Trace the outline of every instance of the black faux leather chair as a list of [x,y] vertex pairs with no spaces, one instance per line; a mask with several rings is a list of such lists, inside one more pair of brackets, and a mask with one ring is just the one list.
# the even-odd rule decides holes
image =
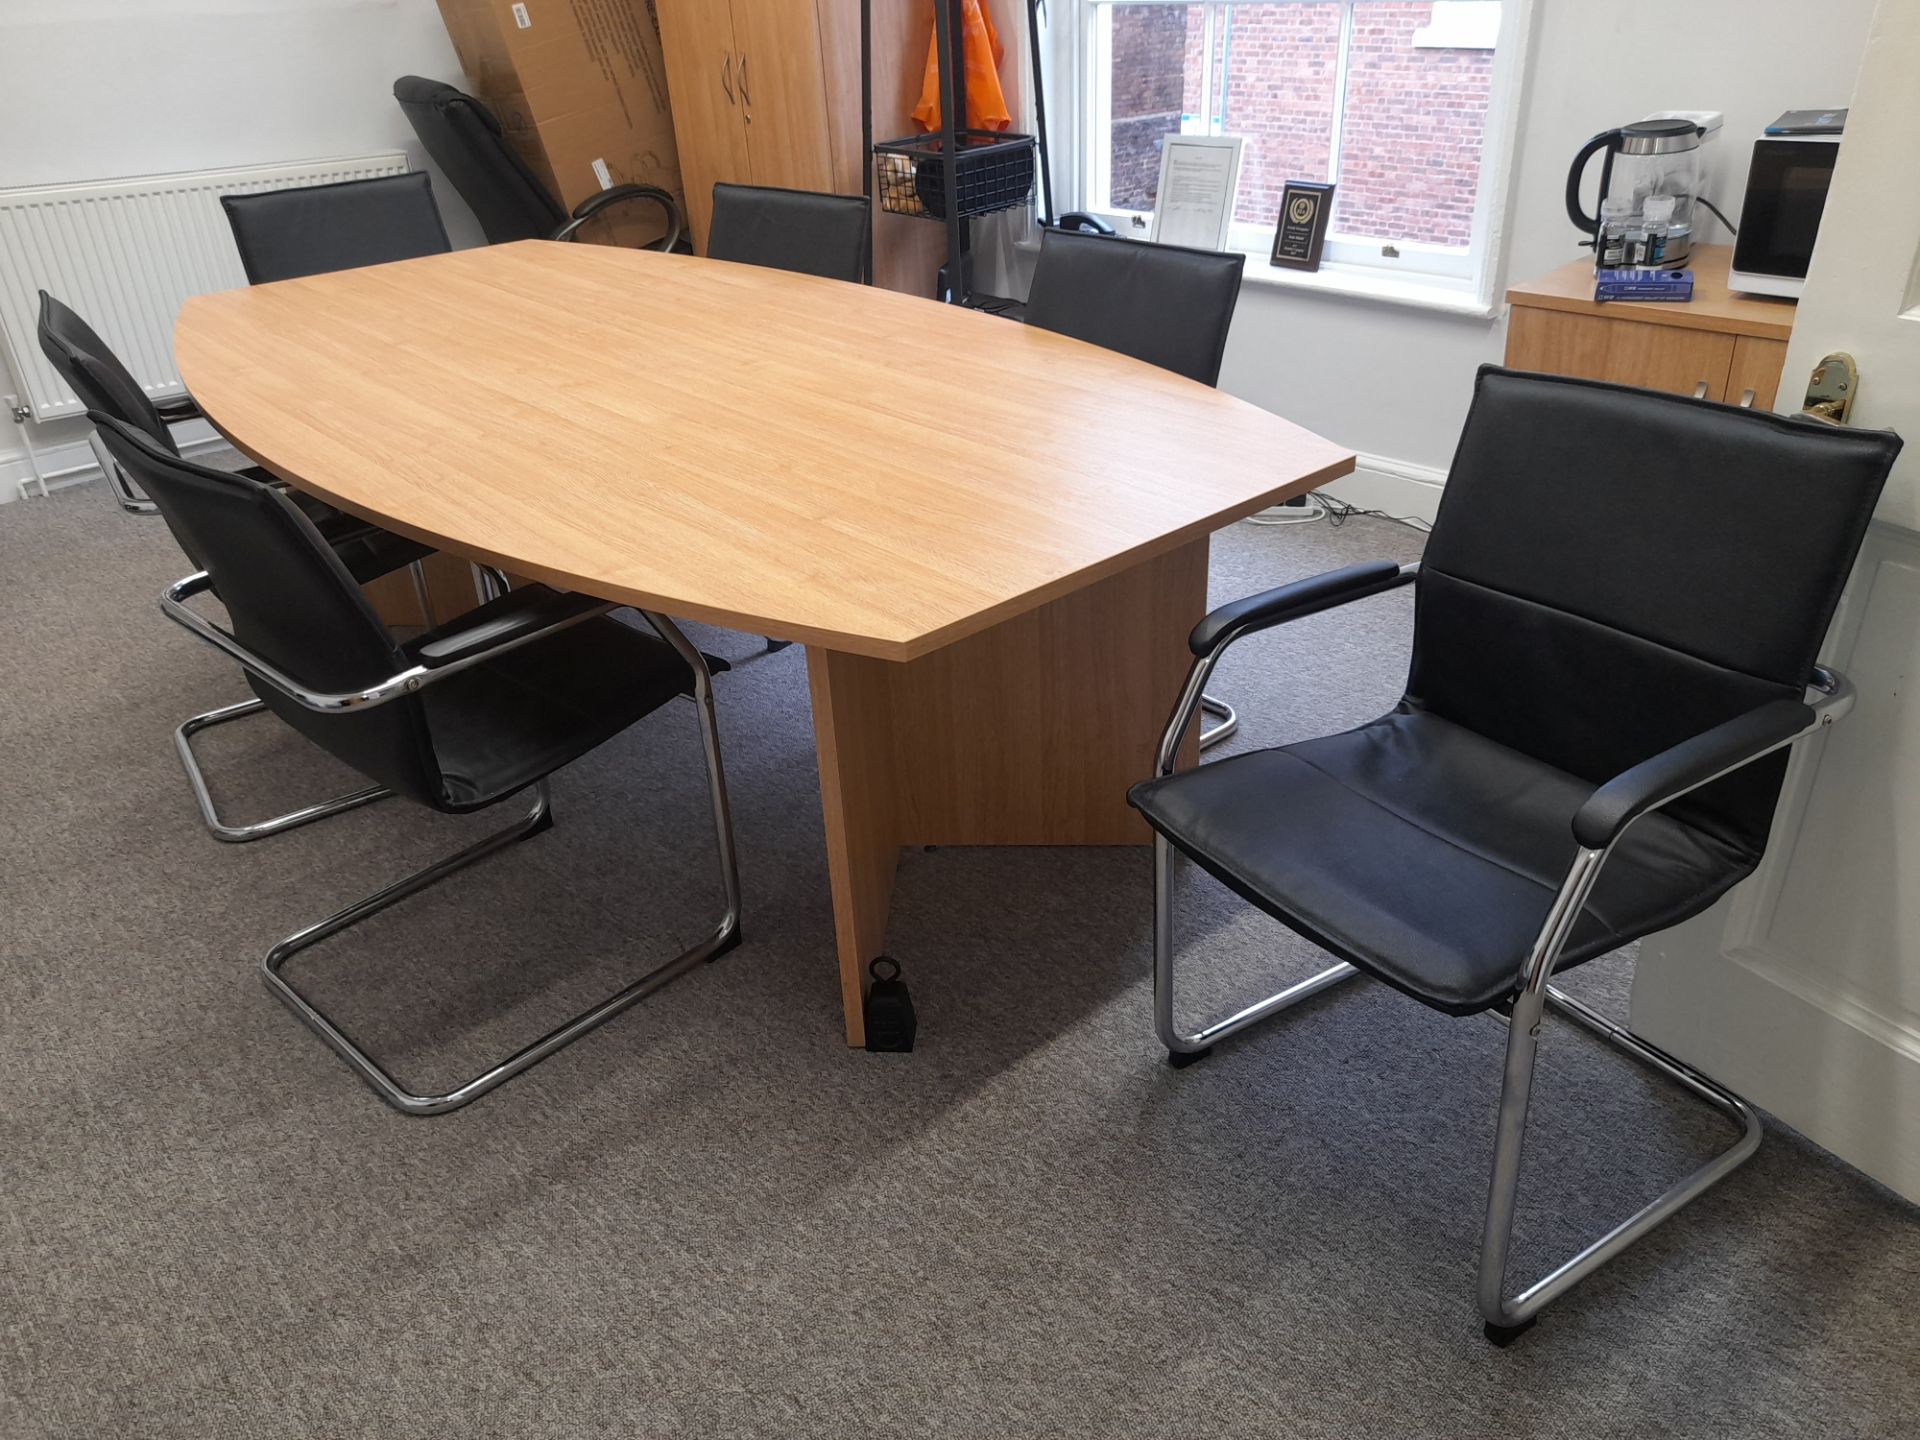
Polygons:
[[281,190],[223,195],[221,199],[247,278],[253,285],[449,252],[451,246],[426,173],[410,173]]
[[[1484,368],[1421,564],[1359,564],[1220,607],[1192,631],[1193,668],[1159,751],[1159,774],[1129,795],[1155,831],[1155,1002],[1157,1030],[1176,1065],[1204,1056],[1213,1043],[1358,973],[1372,976],[1448,1016],[1500,1011],[1509,1034],[1477,1291],[1489,1338],[1506,1344],[1550,1301],[1735,1169],[1758,1148],[1761,1121],[1741,1098],[1551,986],[1554,973],[1697,915],[1758,866],[1793,743],[1846,714],[1850,687],[1814,662],[1901,440],[1642,390]],[[1742,1128],[1738,1143],[1511,1300],[1504,1277],[1540,1026],[1548,1004],[1722,1110]],[[1409,583],[1417,584],[1413,657],[1406,694],[1392,712],[1354,730],[1173,772],[1178,749],[1210,671],[1241,636]],[[1173,852],[1177,850],[1272,918],[1340,957],[1334,967],[1194,1033],[1174,1019]]]
[[640,200],[664,211],[666,232],[646,248],[671,251],[679,241],[683,220],[670,192],[645,184],[620,184],[591,195],[569,215],[507,143],[496,118],[481,101],[445,83],[409,75],[396,81],[393,93],[424,148],[475,215],[489,244],[532,239],[571,240],[584,224],[614,206]]
[[1025,313],[1026,323],[1130,356],[1212,386],[1216,385],[1243,275],[1245,255],[1150,243],[1119,237],[1052,229],[1044,230]]
[[[265,983],[391,1105],[410,1114],[438,1114],[468,1103],[694,967],[736,946],[740,937],[737,869],[710,684],[710,664],[664,615],[645,615],[651,634],[611,617],[612,605],[536,584],[511,591],[452,623],[402,644],[374,616],[338,556],[284,493],[242,476],[198,466],[173,455],[134,427],[96,415],[107,448],[176,519],[207,568],[169,588],[162,605],[167,616],[240,662],[260,700],[313,742],[390,791],[437,811],[464,815],[531,792],[532,808],[513,825],[277,943],[262,960]],[[683,694],[695,699],[705,752],[726,909],[708,938],[466,1083],[443,1094],[418,1094],[401,1086],[280,973],[290,957],[509,844],[551,828],[547,777]],[[185,603],[216,585],[233,629],[223,630]]]
[[[40,289],[37,338],[46,359],[88,410],[102,411],[144,430],[169,448],[178,451],[169,427],[202,417],[197,405],[186,395],[156,402],[88,323],[62,302]],[[95,440],[92,448],[116,503],[129,514],[152,515],[158,511],[151,499],[138,492]]]
[[[1092,231],[1044,229],[1024,316],[1027,325],[1066,335],[1149,363],[1211,386],[1216,385],[1244,271],[1245,255],[1149,243]],[[1201,707],[1220,722],[1202,732],[1199,743],[1204,750],[1224,741],[1238,729],[1239,717],[1229,702],[1204,694]]]
[[719,182],[713,188],[713,212],[708,241],[709,258],[858,283],[864,280],[871,233],[871,213],[867,198]]
[[[141,432],[171,455],[180,453],[169,426],[200,417],[201,411],[186,395],[157,405],[91,325],[63,303],[41,290],[37,337],[49,362],[91,412],[100,413]],[[218,839],[237,843],[260,839],[383,797],[385,789],[367,789],[250,824],[234,824],[220,817],[190,741],[200,731],[261,713],[265,706],[253,699],[192,716],[176,728],[174,742],[205,824]],[[417,567],[429,549],[340,511],[315,497],[289,491],[288,497],[339,556],[353,578],[362,583],[407,566],[415,566],[416,584],[424,586]],[[160,514],[195,565],[202,565],[189,536],[168,512],[130,482],[96,431],[90,439],[104,475],[122,508],[136,514]],[[279,487],[279,481],[265,471],[249,468],[241,473],[259,482]]]

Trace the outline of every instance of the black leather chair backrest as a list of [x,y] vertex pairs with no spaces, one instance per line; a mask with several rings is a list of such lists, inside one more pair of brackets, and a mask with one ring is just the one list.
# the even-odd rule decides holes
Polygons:
[[177,444],[151,398],[101,337],[76,312],[41,289],[37,330],[40,345],[46,358],[88,410],[104,413],[144,432],[172,453],[178,453]]
[[221,198],[249,283],[259,284],[447,252],[452,248],[425,172],[271,191],[231,194]]
[[1051,229],[1044,230],[1025,315],[1026,323],[1122,353],[1210,385],[1216,385],[1246,259],[1239,253],[1215,252]]
[[863,278],[871,230],[870,206],[865,197],[722,183],[715,185],[707,254],[711,258],[859,283]]
[[564,209],[507,143],[497,119],[481,101],[443,82],[408,75],[395,82],[393,94],[428,154],[475,215],[489,243],[548,238],[569,218]]
[[[162,508],[212,580],[241,645],[315,692],[348,692],[371,686],[409,664],[332,549],[282,492],[247,477],[198,465],[163,450],[139,431],[102,413],[92,417],[109,452]],[[256,694],[288,724],[366,775],[431,806],[441,798],[443,788],[419,700],[408,695],[374,708],[325,713],[309,709],[273,686],[249,676]]]
[[[1483,367],[1417,581],[1415,646],[1406,702],[1596,784],[1682,740],[1770,699],[1800,699],[1900,441],[1889,432],[1850,429],[1594,382],[1513,372]],[[1677,801],[1670,812],[1758,855],[1763,848],[1787,759],[1784,751]]]

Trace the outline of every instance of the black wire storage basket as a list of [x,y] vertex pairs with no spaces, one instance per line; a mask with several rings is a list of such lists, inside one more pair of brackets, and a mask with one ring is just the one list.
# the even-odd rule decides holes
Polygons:
[[[983,215],[1025,204],[1032,192],[1035,172],[1035,137],[1024,134],[963,130],[955,133],[958,161],[955,176],[958,212],[963,217]],[[947,217],[945,184],[948,159],[939,134],[874,143],[876,181],[883,211],[944,221]]]

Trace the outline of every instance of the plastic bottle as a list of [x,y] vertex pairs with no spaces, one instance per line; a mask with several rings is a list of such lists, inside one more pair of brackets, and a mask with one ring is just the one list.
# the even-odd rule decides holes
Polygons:
[[1606,269],[1621,268],[1627,263],[1625,257],[1626,235],[1632,207],[1628,198],[1609,198],[1602,202],[1601,211],[1602,222],[1599,243],[1596,250],[1598,268]]
[[1646,257],[1642,263],[1648,266],[1664,265],[1669,247],[1670,227],[1676,199],[1669,195],[1653,195],[1648,198],[1645,205]]
[[1644,216],[1635,216],[1628,223],[1625,231],[1623,265],[1628,268],[1641,268],[1647,265],[1648,236]]

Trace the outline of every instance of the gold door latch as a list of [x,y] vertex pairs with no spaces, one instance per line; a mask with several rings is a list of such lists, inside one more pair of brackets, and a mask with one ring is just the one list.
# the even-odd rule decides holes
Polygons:
[[1844,352],[1833,352],[1824,357],[1812,372],[1800,411],[1802,415],[1837,425],[1847,425],[1858,388],[1858,371],[1853,356]]

